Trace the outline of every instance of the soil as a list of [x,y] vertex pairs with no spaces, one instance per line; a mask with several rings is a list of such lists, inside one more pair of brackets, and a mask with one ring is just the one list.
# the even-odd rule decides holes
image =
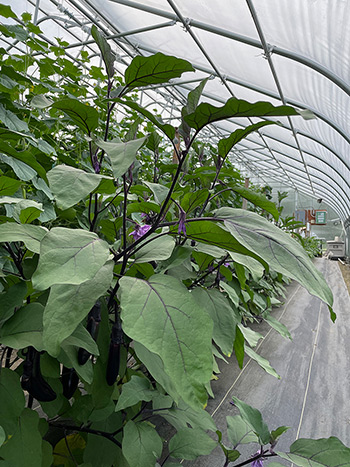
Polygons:
[[349,293],[350,295],[350,265],[346,263],[342,264],[339,260],[339,266],[341,271],[346,285]]

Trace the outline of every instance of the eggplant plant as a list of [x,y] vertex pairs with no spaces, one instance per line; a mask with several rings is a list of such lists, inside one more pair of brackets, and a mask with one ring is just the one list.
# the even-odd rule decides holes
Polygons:
[[[210,382],[217,369],[216,358],[235,354],[241,367],[245,352],[272,374],[277,375],[269,363],[253,351],[253,333],[244,333],[245,326],[263,319],[288,338],[288,331],[271,316],[272,305],[277,305],[287,278],[296,280],[328,305],[334,320],[331,291],[300,245],[291,236],[257,213],[241,209],[243,197],[278,221],[279,211],[265,196],[243,187],[243,180],[229,157],[233,147],[249,134],[275,122],[265,118],[298,115],[295,108],[262,102],[252,103],[232,98],[219,108],[200,100],[206,80],[188,94],[177,129],[138,102],[137,91],[195,71],[189,62],[159,53],[148,57],[135,56],[122,76],[116,71],[115,56],[104,36],[93,26],[91,33],[100,51],[104,67],[91,66],[86,50],[75,63],[66,53],[63,40],[52,46],[39,37],[41,32],[26,12],[19,20],[9,6],[0,5],[0,15],[18,22],[0,26],[3,37],[23,43],[24,49],[1,50],[0,111],[0,340],[1,348],[0,401],[0,460],[6,465],[48,466],[73,465],[143,467],[175,465],[182,459],[194,459],[220,446],[225,454],[225,465],[259,462],[270,456],[279,456],[301,466],[316,456],[320,465],[328,465],[327,452],[337,453],[338,464],[347,461],[350,451],[337,439],[296,441],[288,454],[274,450],[278,437],[286,430],[285,426],[269,432],[258,411],[235,399],[242,415],[228,418],[228,433],[232,446],[226,448],[211,416],[204,409],[211,391]],[[231,117],[260,117],[265,119],[236,131],[214,144],[201,138],[204,128]],[[245,442],[258,442],[261,450],[252,458],[238,462],[240,441],[233,434],[241,432]],[[166,443],[154,426],[157,415],[174,427],[175,434]]]

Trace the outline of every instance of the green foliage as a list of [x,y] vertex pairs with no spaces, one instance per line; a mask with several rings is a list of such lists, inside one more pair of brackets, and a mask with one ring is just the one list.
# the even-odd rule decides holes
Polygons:
[[[239,444],[258,442],[272,450],[286,426],[269,432],[260,412],[235,398],[242,415],[227,418],[230,448],[215,439],[216,425],[205,409],[212,379],[218,371],[216,359],[234,353],[241,368],[246,354],[268,373],[278,376],[267,360],[252,350],[263,336],[248,326],[263,320],[288,339],[289,331],[273,317],[272,308],[280,304],[288,278],[293,278],[331,306],[333,298],[326,284],[298,243],[269,220],[271,216],[288,231],[280,218],[281,210],[271,202],[268,190],[243,188],[243,178],[228,157],[235,145],[252,132],[275,122],[265,120],[232,133],[216,145],[203,142],[198,135],[206,125],[229,118],[297,115],[292,107],[230,99],[220,108],[200,102],[206,79],[190,92],[182,110],[179,132],[148,108],[141,107],[136,89],[168,82],[194,69],[187,61],[161,54],[133,59],[122,77],[114,69],[115,55],[103,34],[94,26],[91,32],[101,54],[105,70],[91,65],[86,51],[81,51],[81,63],[73,63],[64,50],[68,44],[57,38],[57,46],[43,41],[29,14],[23,13],[21,24],[2,24],[1,34],[24,44],[25,53],[14,55],[2,49],[0,88],[0,338],[4,366],[0,374],[0,460],[7,465],[43,466],[66,465],[140,467],[160,465],[180,465],[178,461],[208,454],[219,444],[228,462],[234,462],[241,456]],[[328,466],[329,451],[349,455],[338,439],[330,438],[322,455],[318,447],[323,441],[293,443],[290,453],[278,454],[300,466],[316,454],[318,465]],[[156,414],[176,431],[170,440],[163,440],[155,428]],[[179,133],[182,137],[178,164],[172,162],[172,152]],[[25,391],[37,398],[38,413],[25,405]],[[10,6],[0,5],[0,16],[17,19]],[[249,208],[264,213],[265,217],[242,209],[242,198],[249,200]],[[118,113],[117,104],[121,104],[127,115]],[[269,456],[267,448],[256,458]]]

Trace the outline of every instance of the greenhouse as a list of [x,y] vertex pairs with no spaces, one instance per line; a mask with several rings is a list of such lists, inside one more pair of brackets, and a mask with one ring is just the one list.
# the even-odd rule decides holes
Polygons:
[[82,466],[87,467],[238,467],[245,466],[350,467],[350,358],[347,344],[350,326],[350,128],[350,0],[145,0],[0,0],[0,464],[10,467]]

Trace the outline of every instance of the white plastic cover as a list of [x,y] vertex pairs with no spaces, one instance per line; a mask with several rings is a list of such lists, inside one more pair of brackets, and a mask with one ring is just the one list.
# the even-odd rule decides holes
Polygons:
[[[108,34],[122,33],[140,28],[151,28],[144,32],[113,40],[120,57],[120,70],[134,53],[148,54],[159,51],[189,60],[198,71],[194,74],[187,74],[177,81],[176,101],[172,95],[170,101],[177,105],[197,83],[192,81],[210,75],[214,77],[206,85],[204,99],[218,106],[231,96],[251,101],[266,100],[278,105],[284,101],[301,109],[310,109],[318,119],[306,120],[299,117],[292,118],[293,132],[287,118],[281,119],[282,126],[268,126],[241,143],[232,156],[266,183],[285,183],[316,198],[322,198],[330,204],[344,220],[350,217],[350,134],[349,130],[350,98],[350,0],[147,0],[139,2],[132,0],[4,0],[19,14],[27,9],[34,14],[37,5],[37,19],[46,36],[52,39],[57,36],[77,45],[69,51],[76,57],[80,42],[88,38],[88,28],[94,21]],[[223,135],[242,125],[249,124],[248,120],[220,122],[216,131]],[[159,94],[150,92],[144,98],[159,100]]]

